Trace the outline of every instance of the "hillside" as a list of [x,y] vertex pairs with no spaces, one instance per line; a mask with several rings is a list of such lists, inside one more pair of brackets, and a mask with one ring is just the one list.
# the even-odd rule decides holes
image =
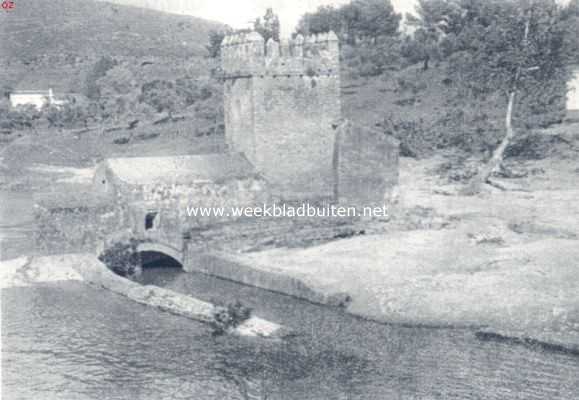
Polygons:
[[51,74],[53,70],[58,72],[52,83],[58,86],[70,86],[68,81],[63,85],[58,79],[69,80],[101,56],[106,55],[118,58],[156,58],[169,62],[204,57],[206,53],[205,47],[209,30],[221,28],[221,24],[193,17],[170,14],[152,10],[92,0],[18,0],[16,10],[0,14],[0,27],[3,39],[0,44],[0,68],[0,84],[14,86],[31,72],[35,75]]

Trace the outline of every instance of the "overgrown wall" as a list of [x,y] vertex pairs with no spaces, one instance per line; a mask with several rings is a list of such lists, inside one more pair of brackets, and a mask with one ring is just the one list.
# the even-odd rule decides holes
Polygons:
[[96,252],[105,239],[112,233],[122,229],[126,224],[127,217],[123,210],[115,206],[111,201],[101,200],[95,201],[94,197],[87,197],[83,203],[78,197],[73,205],[71,201],[55,199],[47,201],[44,199],[36,203],[35,210],[35,219],[36,227],[34,235],[35,250],[37,254],[56,254],[70,252]]

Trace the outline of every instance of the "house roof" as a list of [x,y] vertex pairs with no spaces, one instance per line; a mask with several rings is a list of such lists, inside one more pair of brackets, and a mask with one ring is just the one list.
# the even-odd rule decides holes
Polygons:
[[190,183],[202,181],[220,181],[253,176],[257,176],[255,169],[249,161],[240,153],[214,153],[212,154],[158,157],[146,157],[112,158],[104,161],[105,165],[118,179],[129,184],[176,183]]

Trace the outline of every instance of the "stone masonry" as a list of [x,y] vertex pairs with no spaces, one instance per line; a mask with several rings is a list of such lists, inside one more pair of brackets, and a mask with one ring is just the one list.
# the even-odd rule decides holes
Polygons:
[[222,43],[222,65],[224,84],[226,140],[229,146],[244,153],[249,160],[269,182],[273,194],[285,199],[327,199],[333,196],[333,174],[332,170],[335,133],[334,128],[341,118],[339,65],[339,45],[337,36],[332,32],[305,38],[299,34],[294,40],[277,42],[271,39],[266,43],[256,31],[246,34],[227,36]]
[[188,215],[187,206],[221,208],[262,206],[266,203],[302,205],[307,202],[320,206],[338,204],[359,208],[387,206],[398,181],[398,142],[381,132],[355,125],[341,118],[338,38],[332,32],[305,38],[299,35],[291,41],[276,42],[270,39],[266,44],[257,32],[226,37],[222,44],[222,61],[227,152],[221,153],[160,157],[111,158],[104,161],[96,168],[92,190],[78,197],[66,192],[55,199],[38,200],[36,216],[39,228],[36,242],[39,253],[82,250],[99,252],[112,243],[131,238],[140,241],[139,251],[164,253],[181,263],[186,270],[202,270],[207,256],[215,252],[228,253],[292,245],[303,246],[365,233],[357,218],[313,217],[292,219],[240,217],[233,215]]

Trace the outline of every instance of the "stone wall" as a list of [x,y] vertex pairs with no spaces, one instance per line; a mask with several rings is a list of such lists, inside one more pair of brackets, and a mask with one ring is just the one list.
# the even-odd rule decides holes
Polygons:
[[304,37],[300,34],[291,40],[283,40],[279,43],[270,38],[266,44],[263,38],[257,31],[226,36],[221,45],[221,65],[225,78],[231,78],[270,75],[295,75],[316,73],[321,74],[337,74],[339,67],[339,41],[337,36],[332,32]]
[[[234,221],[237,217],[230,212],[233,207],[261,206],[270,200],[266,182],[258,176],[211,181],[199,181],[180,184],[165,182],[138,185],[125,183],[116,179],[113,174],[101,171],[102,176],[97,174],[95,181],[96,191],[80,194],[69,193],[41,195],[35,199],[36,209],[35,213],[37,228],[35,236],[35,242],[38,254],[51,254],[83,251],[97,253],[103,250],[103,246],[110,245],[116,241],[132,238],[164,244],[178,251],[183,250],[183,234],[193,229],[203,229],[219,223]],[[188,207],[223,209],[223,216],[213,215],[189,215]],[[99,184],[102,177],[106,177],[106,189],[101,193]]]
[[233,150],[244,152],[249,161],[266,177],[274,193],[285,200],[330,198],[333,193],[332,163],[335,133],[332,127],[341,119],[339,64],[339,46],[337,37],[332,33],[304,38],[300,36],[291,41],[278,43],[270,39],[266,45],[256,31],[246,35],[226,36],[222,45],[222,66],[225,83],[225,111],[226,139]]
[[398,184],[399,169],[398,165],[399,157],[399,144],[397,140],[378,131],[358,126],[348,121],[346,121],[337,128],[335,154],[335,197],[340,204],[358,207],[367,207],[380,206],[388,203],[394,189]]
[[254,78],[254,131],[256,154],[253,161],[257,167],[265,176],[272,185],[272,189],[285,199],[293,199],[330,198],[332,194],[332,160],[335,134],[332,126],[340,119],[339,80],[335,75],[304,76]]
[[36,227],[34,235],[35,250],[37,254],[53,254],[84,251],[93,253],[97,251],[105,239],[113,232],[123,229],[127,222],[127,216],[123,209],[116,206],[110,199],[96,196],[93,194],[77,195],[73,198],[63,198],[65,194],[58,195],[42,196],[35,201],[35,219]]
[[[265,183],[262,179],[249,177],[242,179],[232,179],[221,182],[202,182],[183,184],[160,183],[141,185],[126,185],[117,184],[117,204],[128,204],[130,220],[129,225],[134,234],[138,237],[157,242],[171,244],[177,248],[182,245],[183,234],[191,229],[208,227],[218,223],[235,220],[237,217],[230,215],[231,208],[261,205],[269,201],[269,194]],[[188,207],[224,209],[224,216],[208,215],[188,215]]]
[[254,120],[254,109],[253,100],[254,96],[253,85],[253,79],[243,78],[235,78],[225,81],[224,92],[224,114],[225,124],[227,132],[226,137],[226,142],[230,148],[243,153],[251,161],[255,159],[255,138],[253,134]]
[[201,268],[196,261],[197,256],[218,251],[230,253],[257,251],[282,247],[307,247],[323,243],[340,238],[354,236],[363,233],[356,217],[338,217],[326,216],[324,217],[246,217],[233,222],[226,222],[207,227],[190,229],[186,234],[184,258],[188,260],[188,267],[194,269]]

